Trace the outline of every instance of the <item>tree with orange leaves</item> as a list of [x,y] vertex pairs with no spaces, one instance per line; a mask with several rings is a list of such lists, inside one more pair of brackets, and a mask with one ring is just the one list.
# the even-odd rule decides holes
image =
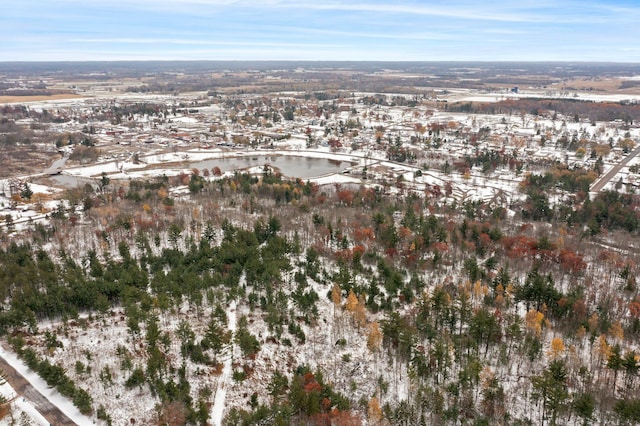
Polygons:
[[527,329],[534,332],[538,338],[540,336],[542,331],[542,327],[544,320],[544,314],[534,309],[528,311],[525,317],[525,324]]
[[549,355],[552,359],[556,359],[561,356],[564,352],[565,350],[565,346],[563,340],[559,337],[554,337],[551,342],[550,349],[548,353]]
[[351,312],[355,312],[357,306],[358,306],[359,302],[357,297],[353,291],[352,289],[351,289],[348,296],[346,301],[345,308],[346,310]]
[[375,396],[368,402],[368,416],[373,425],[381,424],[383,417],[383,413],[377,398]]
[[367,338],[367,346],[371,352],[377,352],[379,349],[382,342],[383,337],[381,332],[377,320],[369,324],[369,332]]

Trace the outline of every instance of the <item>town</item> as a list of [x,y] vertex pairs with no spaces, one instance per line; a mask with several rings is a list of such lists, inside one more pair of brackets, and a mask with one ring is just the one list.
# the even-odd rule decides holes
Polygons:
[[[528,89],[515,87],[483,89],[434,88],[417,93],[415,86],[402,95],[345,91],[277,91],[273,93],[238,94],[233,88],[226,94],[213,91],[165,94],[143,94],[144,83],[128,86],[116,79],[114,83],[92,82],[67,86],[76,89],[73,99],[3,105],[3,117],[26,129],[42,127],[40,120],[46,116],[47,130],[31,130],[48,156],[36,163],[40,173],[12,176],[32,183],[61,188],[77,186],[83,178],[100,178],[102,173],[119,180],[155,175],[164,163],[166,175],[188,172],[203,161],[218,159],[218,170],[228,172],[255,165],[277,167],[278,156],[332,159],[336,168],[318,171],[320,160],[297,166],[283,172],[286,177],[309,179],[338,172],[349,176],[320,181],[330,183],[348,182],[380,187],[388,194],[391,189],[446,196],[444,202],[480,201],[498,203],[508,209],[523,173],[542,170],[556,162],[569,168],[608,169],[626,159],[627,165],[598,185],[598,189],[618,187],[635,193],[637,168],[633,166],[634,148],[639,135],[639,125],[630,116],[598,121],[597,105],[590,112],[562,115],[563,102],[621,102],[634,109],[636,98],[633,94],[594,95],[589,91],[582,92],[536,87]],[[6,79],[22,89],[7,93],[38,93],[28,79]],[[309,84],[304,70],[297,70],[291,83]],[[5,194],[9,199],[22,186],[5,181]],[[561,101],[545,110],[537,106],[540,98]],[[530,110],[516,104],[532,98]],[[503,113],[489,113],[485,105],[491,105]],[[359,72],[350,72],[344,78],[359,79]],[[46,84],[41,80],[30,81],[37,88]],[[484,105],[475,112],[470,111],[473,103]],[[262,81],[270,76],[256,72]],[[229,159],[244,159],[239,163]]]
[[[527,65],[447,64],[320,64],[303,63],[154,65],[99,70],[94,63],[56,71],[0,71],[0,206],[4,300],[0,328],[4,334],[1,355],[68,418],[58,424],[291,424],[514,424],[551,423],[577,424],[638,421],[636,400],[640,326],[640,303],[635,279],[639,263],[637,192],[640,188],[640,69],[558,66],[522,70]],[[11,417],[48,424],[51,413],[11,391],[3,393]]]

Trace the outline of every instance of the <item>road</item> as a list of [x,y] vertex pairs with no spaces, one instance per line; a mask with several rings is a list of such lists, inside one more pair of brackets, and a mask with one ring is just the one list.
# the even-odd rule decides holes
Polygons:
[[64,414],[58,407],[54,405],[34,387],[0,355],[0,368],[4,374],[4,377],[18,395],[19,399],[23,397],[29,400],[35,408],[51,425],[62,426],[76,426],[76,423]]
[[620,171],[626,165],[634,158],[640,153],[640,145],[635,150],[630,153],[623,159],[619,163],[614,166],[591,186],[590,192],[596,193],[601,191],[607,183],[611,181]]

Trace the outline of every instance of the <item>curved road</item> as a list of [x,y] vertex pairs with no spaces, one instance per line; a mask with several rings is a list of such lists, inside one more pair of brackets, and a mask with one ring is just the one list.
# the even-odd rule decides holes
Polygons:
[[61,411],[58,407],[54,405],[34,387],[0,355],[0,368],[4,374],[4,377],[18,395],[18,399],[24,397],[30,401],[35,408],[51,425],[62,426],[78,426],[74,422]]
[[623,159],[619,163],[614,166],[591,186],[590,192],[596,193],[601,191],[607,183],[611,181],[620,171],[626,165],[634,158],[640,153],[640,145],[635,150],[630,153]]

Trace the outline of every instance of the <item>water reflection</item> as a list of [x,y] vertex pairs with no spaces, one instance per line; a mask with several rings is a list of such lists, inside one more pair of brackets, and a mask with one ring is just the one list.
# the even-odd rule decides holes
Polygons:
[[[183,164],[178,167],[167,167],[176,170],[193,169],[204,170],[219,167],[222,172],[247,169],[254,167],[262,168],[265,164],[277,168],[285,177],[307,179],[335,173],[340,173],[350,166],[350,162],[337,160],[291,156],[267,156],[262,155],[253,157],[235,157],[205,160],[188,164]],[[98,177],[89,178],[63,174],[59,174],[47,177],[54,182],[56,186],[67,188],[73,188],[87,184],[97,185]],[[157,170],[158,174],[162,174],[161,170]]]
[[222,172],[229,171],[246,169],[252,167],[263,166],[266,164],[277,167],[284,176],[295,178],[311,178],[334,173],[340,173],[351,165],[349,162],[329,159],[288,156],[273,156],[265,157],[262,156],[258,157],[238,157],[206,160],[190,164],[190,168],[205,169],[209,169],[219,167]]

